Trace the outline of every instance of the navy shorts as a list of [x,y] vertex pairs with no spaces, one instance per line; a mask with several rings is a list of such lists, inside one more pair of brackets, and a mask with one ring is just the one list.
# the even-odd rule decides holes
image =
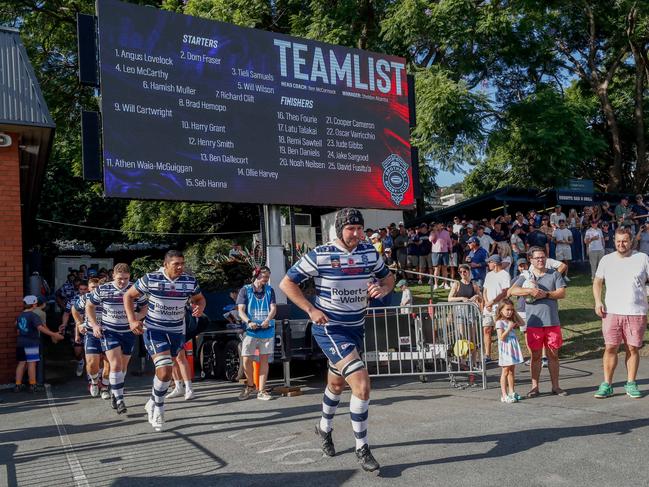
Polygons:
[[449,264],[449,253],[445,252],[434,252],[431,254],[431,258],[432,266],[448,266]]
[[135,335],[130,331],[123,333],[116,332],[109,330],[103,330],[103,337],[100,339],[101,343],[101,349],[105,352],[121,346],[123,355],[130,356],[133,350],[135,342]]
[[94,355],[98,355],[102,353],[102,349],[101,340],[97,338],[93,335],[92,330],[86,332],[84,340],[84,349],[86,354]]
[[312,334],[317,343],[329,360],[334,365],[347,356],[355,349],[360,355],[363,349],[364,333],[364,326],[352,327],[345,328],[341,326],[331,327],[313,324],[312,329]]
[[151,357],[158,354],[169,351],[172,357],[176,357],[182,348],[185,342],[185,335],[180,333],[170,333],[158,330],[146,329],[143,336],[145,348]]

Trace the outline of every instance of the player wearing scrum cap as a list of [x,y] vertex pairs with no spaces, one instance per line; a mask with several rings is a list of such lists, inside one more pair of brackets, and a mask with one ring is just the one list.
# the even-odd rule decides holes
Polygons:
[[[350,385],[352,392],[350,403],[351,420],[356,442],[356,457],[365,471],[375,471],[380,468],[370,451],[367,438],[368,409],[370,396],[370,381],[365,365],[360,357],[364,334],[365,316],[369,298],[381,298],[393,290],[394,277],[389,271],[375,248],[369,243],[362,241],[364,220],[360,210],[346,208],[337,212],[335,224],[337,238],[332,242],[317,247],[301,258],[286,274],[279,286],[287,297],[308,314],[314,325],[312,330],[313,336],[329,361],[328,383],[324,393],[321,420],[316,426],[316,432],[322,440],[322,448],[325,455],[334,457],[335,451],[332,439],[333,419],[346,381]],[[314,304],[307,300],[298,285],[309,278],[315,278],[316,296]]]

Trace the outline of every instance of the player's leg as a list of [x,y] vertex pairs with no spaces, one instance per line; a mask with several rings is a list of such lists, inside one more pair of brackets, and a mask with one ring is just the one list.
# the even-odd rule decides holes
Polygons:
[[179,374],[178,380],[175,384],[183,384],[185,400],[190,400],[194,398],[194,395],[192,385],[192,374],[190,365],[184,348],[181,348],[176,358],[175,364]]
[[[106,336],[105,335],[102,343],[106,357],[110,365],[109,380],[111,395],[111,406],[115,409],[123,409],[124,401],[124,381],[125,375],[122,370],[122,350],[118,345],[113,348],[108,348],[104,345]],[[111,346],[110,341],[106,345]]]
[[184,386],[181,375],[179,366],[179,362],[181,359],[181,355],[180,353],[174,362],[172,370],[172,377],[174,385],[173,389],[167,394],[166,399],[171,399],[183,396],[185,393]]
[[98,397],[100,393],[99,380],[100,382],[99,370],[101,359],[101,345],[99,340],[90,333],[87,333],[84,337],[84,345],[86,360],[86,371],[90,379],[90,393],[92,397]]
[[107,400],[111,398],[109,377],[110,371],[110,365],[106,356],[102,353],[101,357],[101,361],[102,365],[100,366],[101,372],[101,395],[102,399]]
[[360,358],[357,349],[353,349],[353,351],[335,365],[351,388],[352,394],[350,401],[350,416],[356,444],[356,456],[363,469],[367,471],[374,471],[378,470],[380,466],[371,453],[368,442],[368,424],[370,393],[370,381],[368,373],[364,363]]
[[147,412],[149,421],[155,431],[162,431],[164,424],[164,403],[166,394],[173,375],[173,362],[179,351],[182,347],[183,335],[167,333],[155,330],[147,330],[144,334],[144,340],[145,346],[153,361],[155,368],[155,374],[153,382],[151,399],[146,404],[145,409]]
[[332,438],[333,422],[335,414],[340,402],[341,396],[345,386],[345,381],[340,372],[328,361],[327,385],[325,388],[322,400],[322,413],[320,421],[316,426],[316,433],[321,437],[323,454],[330,457],[335,455],[335,449]]

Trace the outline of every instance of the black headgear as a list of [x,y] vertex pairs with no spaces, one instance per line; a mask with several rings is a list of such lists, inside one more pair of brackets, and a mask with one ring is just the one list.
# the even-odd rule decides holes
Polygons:
[[342,231],[345,225],[364,225],[364,221],[362,213],[358,209],[350,208],[344,208],[336,213],[335,226],[336,236],[340,239],[342,239]]

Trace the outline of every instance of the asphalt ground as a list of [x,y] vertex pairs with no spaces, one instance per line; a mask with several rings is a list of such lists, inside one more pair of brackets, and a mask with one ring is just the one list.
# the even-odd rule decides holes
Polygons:
[[[644,469],[649,451],[649,397],[635,400],[623,395],[624,370],[617,370],[616,396],[601,401],[591,397],[601,379],[599,360],[562,362],[562,386],[571,394],[567,397],[552,396],[544,368],[541,397],[510,405],[501,403],[497,381],[499,368],[489,369],[489,388],[453,388],[445,378],[421,384],[416,377],[374,379],[369,421],[369,437],[374,455],[382,465],[379,477],[360,470],[353,451],[354,442],[348,412],[349,391],[344,395],[335,420],[333,436],[338,453],[334,458],[322,457],[313,428],[319,417],[323,382],[314,378],[302,381],[304,396],[278,398],[267,402],[252,399],[238,402],[239,385],[222,382],[195,383],[196,399],[188,402],[177,399],[167,401],[165,432],[154,433],[142,408],[149,395],[151,377],[126,377],[127,415],[117,416],[106,401],[89,397],[80,378],[50,387],[48,394],[0,392],[0,486],[250,486],[315,486],[436,485],[442,486],[563,485],[577,486],[648,485]],[[517,388],[522,395],[529,389],[529,367],[520,366]],[[649,361],[641,362],[639,383],[641,390],[649,391]]]

